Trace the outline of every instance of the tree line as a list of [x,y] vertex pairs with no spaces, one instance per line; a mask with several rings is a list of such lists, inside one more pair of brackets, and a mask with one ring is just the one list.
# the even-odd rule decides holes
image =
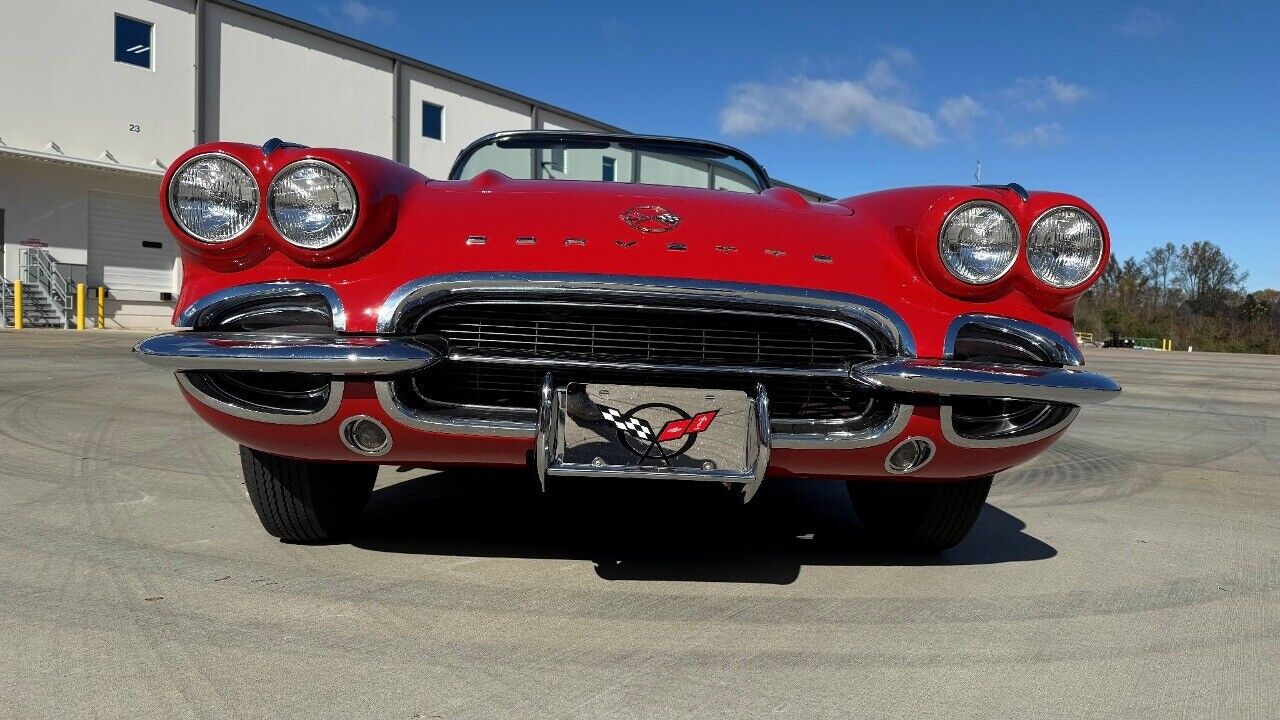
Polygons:
[[1119,260],[1113,256],[1098,282],[1082,298],[1076,312],[1076,329],[1093,333],[1097,341],[1118,332],[1123,337],[1172,339],[1175,350],[1193,346],[1196,350],[1261,353],[1280,353],[1280,291],[1271,289],[1245,293],[1247,274],[1213,242],[1200,241],[1182,245],[1167,244],[1150,249],[1144,257]]

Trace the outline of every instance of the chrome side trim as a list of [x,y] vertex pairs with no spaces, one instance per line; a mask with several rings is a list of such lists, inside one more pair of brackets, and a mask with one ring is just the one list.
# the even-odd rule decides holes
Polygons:
[[362,336],[319,336],[259,333],[207,333],[187,331],[153,336],[139,343],[133,350],[144,362],[173,371],[255,371],[347,375],[386,375],[424,369],[441,360],[443,355],[428,347],[399,339]]
[[772,447],[784,449],[853,449],[877,446],[889,442],[899,436],[905,429],[914,411],[912,405],[896,405],[889,417],[880,425],[855,432],[839,432],[795,434],[789,433],[778,433],[773,435]]
[[908,326],[892,309],[876,300],[856,295],[800,288],[717,281],[594,274],[544,273],[459,273],[422,278],[402,285],[389,295],[379,310],[377,329],[378,333],[394,333],[407,313],[424,306],[453,301],[467,294],[499,291],[514,296],[540,297],[598,295],[612,302],[650,300],[665,305],[680,305],[682,301],[717,301],[728,304],[777,306],[807,309],[858,322],[877,330],[889,346],[887,354],[916,357],[916,345]]
[[192,328],[199,326],[204,319],[214,312],[242,303],[257,300],[318,295],[323,297],[330,306],[335,332],[343,332],[346,328],[346,317],[343,305],[337,293],[329,285],[307,282],[272,282],[240,285],[213,292],[195,301],[180,314],[176,323],[177,327]]
[[945,336],[943,349],[944,357],[948,359],[953,358],[958,335],[965,326],[972,324],[980,326],[1016,337],[1032,344],[1064,366],[1080,366],[1084,364],[1084,359],[1076,344],[1047,328],[1030,322],[1004,317],[985,314],[965,314],[957,317],[950,325]]
[[406,426],[439,433],[496,437],[534,438],[536,434],[536,424],[530,420],[517,420],[496,416],[492,418],[478,417],[473,413],[461,414],[444,409],[430,413],[414,410],[403,404],[396,396],[394,383],[390,381],[374,382],[376,394],[380,404],[389,417]]
[[1016,399],[1081,405],[1106,402],[1120,393],[1119,385],[1103,375],[1076,369],[1002,365],[953,361],[914,360],[869,361],[853,368],[853,378],[874,387],[900,392],[934,395]]
[[344,385],[342,381],[333,381],[330,385],[328,400],[323,408],[315,413],[303,414],[275,413],[255,410],[232,404],[203,392],[186,377],[185,373],[177,372],[174,377],[182,388],[199,401],[215,410],[243,419],[283,425],[312,425],[326,422],[336,415],[342,401]]
[[1042,430],[1030,434],[1005,438],[975,439],[962,436],[955,429],[953,418],[953,408],[949,405],[941,405],[940,410],[940,424],[944,438],[952,445],[968,448],[1003,448],[1032,443],[1063,431],[1072,423],[1080,411],[1080,407],[1074,407],[1061,421]]

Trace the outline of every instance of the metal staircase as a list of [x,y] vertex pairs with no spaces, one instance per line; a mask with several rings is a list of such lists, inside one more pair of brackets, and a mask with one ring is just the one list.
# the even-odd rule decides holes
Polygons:
[[[20,251],[20,270],[19,278],[23,284],[23,322],[25,327],[70,327],[75,309],[75,282],[69,278],[71,267],[55,261],[47,250],[36,248],[25,248]],[[15,296],[12,280],[4,279],[0,286],[0,310],[6,327],[14,326]]]

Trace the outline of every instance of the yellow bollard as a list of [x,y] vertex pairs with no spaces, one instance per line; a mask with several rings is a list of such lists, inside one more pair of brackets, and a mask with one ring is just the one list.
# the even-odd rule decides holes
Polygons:
[[98,329],[105,329],[105,287],[97,287],[97,325]]
[[84,283],[77,283],[76,290],[77,330],[82,332],[85,328],[85,291],[86,287]]
[[23,284],[20,280],[13,283],[14,303],[14,329],[23,329]]

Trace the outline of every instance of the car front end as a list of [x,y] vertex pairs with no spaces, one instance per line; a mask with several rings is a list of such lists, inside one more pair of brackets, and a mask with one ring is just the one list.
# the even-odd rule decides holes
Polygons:
[[[1109,239],[1098,214],[1078,197],[1011,186],[912,188],[816,204],[787,188],[769,188],[761,170],[758,192],[726,192],[717,182],[748,184],[754,164],[706,160],[719,151],[707,144],[681,166],[708,162],[708,184],[698,188],[639,182],[588,182],[540,170],[541,146],[579,148],[581,136],[515,132],[509,148],[530,151],[532,178],[516,179],[490,168],[435,181],[386,160],[349,151],[220,143],[195,148],[173,165],[164,182],[166,220],[182,246],[184,279],[174,323],[184,330],[151,337],[136,348],[143,359],[174,372],[189,404],[206,422],[252,451],[303,463],[418,466],[526,467],[542,480],[575,474],[638,480],[665,478],[724,482],[749,499],[766,478],[824,477],[849,481],[857,505],[859,489],[908,484],[960,487],[1027,461],[1058,439],[1083,407],[1116,396],[1117,384],[1086,369],[1071,328],[1074,304],[1105,266]],[[611,165],[638,179],[660,142],[590,146],[592,153],[629,152]],[[615,413],[602,398],[629,397]],[[575,445],[580,423],[593,443]]]

